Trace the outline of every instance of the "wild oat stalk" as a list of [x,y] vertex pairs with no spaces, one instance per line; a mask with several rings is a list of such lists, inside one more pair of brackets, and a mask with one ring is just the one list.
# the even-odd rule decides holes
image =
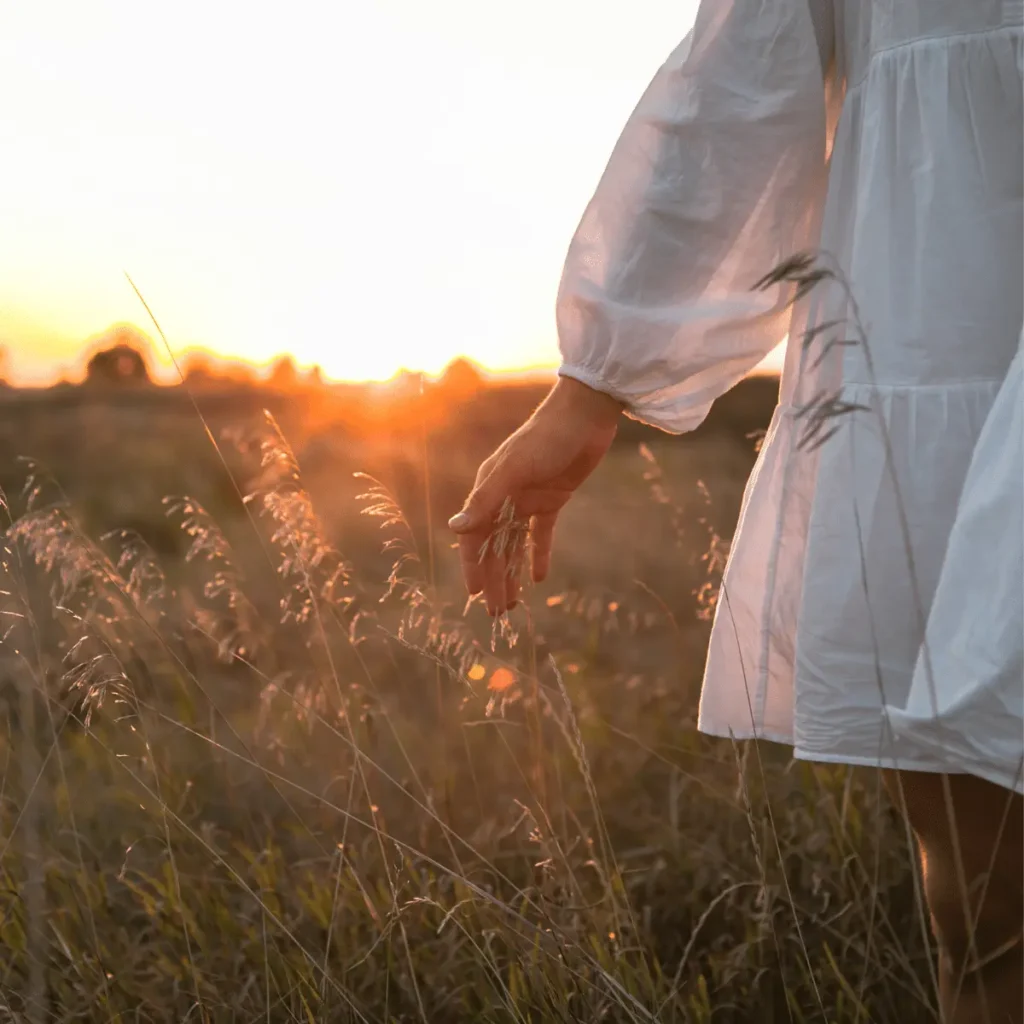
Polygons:
[[[511,497],[505,497],[492,530],[481,546],[478,557],[481,564],[490,554],[500,561],[504,560],[506,580],[516,582],[521,589],[525,584],[526,551],[529,539],[529,521],[518,517]],[[492,625],[491,650],[495,651],[499,635],[510,646],[515,646],[519,635],[506,612],[494,618]]]
[[234,429],[225,432],[243,454],[256,453],[259,460],[258,472],[242,499],[247,506],[255,506],[271,524],[270,543],[277,553],[276,571],[285,585],[285,593],[280,602],[282,622],[311,623],[316,602],[329,606],[341,615],[348,612],[355,599],[351,569],[329,538],[303,482],[297,458],[279,425],[270,412],[264,411],[262,428],[247,433]]
[[367,490],[357,496],[357,500],[366,503],[360,510],[362,515],[379,520],[380,530],[391,532],[382,549],[395,557],[387,579],[387,588],[378,601],[383,604],[395,597],[404,609],[395,638],[405,646],[426,656],[457,680],[468,686],[467,672],[479,661],[480,651],[476,639],[463,621],[448,615],[448,609],[439,599],[436,589],[425,577],[424,564],[412,527],[395,497],[380,480],[361,472],[354,476],[369,485]]
[[[817,368],[834,348],[861,347],[867,354],[867,337],[848,284],[840,273],[825,264],[823,253],[802,252],[780,263],[754,285],[754,290],[766,290],[781,283],[794,285],[789,304],[795,305],[823,282],[836,282],[843,290],[852,314],[850,319],[831,319],[810,327],[804,333],[801,343],[805,354],[831,331],[848,327],[852,330],[852,337],[841,332],[825,340],[810,366]],[[801,450],[816,451],[840,430],[839,419],[852,413],[871,410],[861,404],[848,402],[842,396],[842,387],[833,391],[821,390],[796,409],[795,418],[805,422],[798,446]]]
[[516,516],[515,506],[511,498],[506,496],[500,509],[493,528],[481,547],[479,553],[479,561],[483,562],[489,553],[506,562],[506,573],[510,578],[520,576],[525,563],[524,557],[529,534],[529,522]]
[[193,496],[166,496],[163,500],[167,517],[178,520],[180,528],[189,541],[183,561],[204,566],[209,573],[202,583],[201,594],[207,604],[197,604],[192,609],[192,624],[200,634],[209,638],[216,644],[218,661],[230,664],[239,659],[251,660],[263,647],[259,614],[246,592],[244,576],[238,566],[231,546],[214,517]]
[[[697,606],[697,619],[710,622],[713,618],[721,582],[732,541],[719,535],[710,517],[711,494],[703,480],[697,479],[695,485],[705,510],[696,518],[696,525],[702,528],[705,535],[696,549],[701,551],[700,560],[705,567],[705,578],[693,593]],[[689,531],[685,525],[688,518],[687,510],[671,495],[664,482],[664,471],[657,457],[648,445],[641,443],[638,450],[641,457],[647,464],[642,477],[649,487],[652,500],[669,511],[670,527],[677,549],[683,550]],[[666,606],[664,610],[678,630],[674,613]]]

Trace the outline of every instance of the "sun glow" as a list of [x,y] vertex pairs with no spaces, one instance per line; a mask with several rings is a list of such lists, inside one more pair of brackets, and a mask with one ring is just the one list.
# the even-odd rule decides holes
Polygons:
[[[694,3],[648,0],[628,11],[583,0],[525,0],[507,14],[464,0],[443,0],[429,6],[398,0],[351,6],[314,2],[242,9],[226,0],[186,0],[170,7],[142,7],[125,0],[42,0],[9,8],[0,44],[0,81],[6,95],[19,97],[0,124],[6,183],[0,194],[0,343],[17,378],[39,382],[80,371],[82,348],[115,323],[132,322],[157,335],[124,276],[131,273],[179,355],[193,348],[264,365],[283,352],[335,379],[386,379],[403,367],[435,374],[460,354],[496,371],[553,366],[557,361],[553,309],[564,250],[624,120],[654,70],[692,23]],[[151,356],[160,377],[173,379],[171,359],[159,344]]]

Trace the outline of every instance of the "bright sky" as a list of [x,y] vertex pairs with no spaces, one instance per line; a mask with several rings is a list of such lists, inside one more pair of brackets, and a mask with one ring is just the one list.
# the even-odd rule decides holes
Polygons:
[[8,99],[0,126],[5,178],[0,197],[0,340],[18,377],[40,379],[76,365],[84,340],[121,321],[149,324],[123,273],[132,274],[178,352],[198,346],[259,363],[287,350],[302,364],[319,363],[330,376],[354,379],[387,377],[403,366],[435,373],[459,353],[497,370],[556,364],[553,305],[566,245],[625,119],[651,76],[692,23],[696,0],[643,0],[627,5],[580,0],[524,0],[500,7],[473,0],[377,0],[345,4],[296,0],[286,5],[243,5],[234,0],[186,0],[160,5],[124,0],[34,0],[6,6],[0,45],[0,90]]

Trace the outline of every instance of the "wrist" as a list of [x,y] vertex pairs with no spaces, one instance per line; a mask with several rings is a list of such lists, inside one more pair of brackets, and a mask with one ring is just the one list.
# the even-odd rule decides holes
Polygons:
[[602,425],[615,426],[625,407],[624,403],[606,393],[593,388],[571,377],[560,375],[547,400],[553,405],[563,408],[570,408],[581,413],[588,418]]

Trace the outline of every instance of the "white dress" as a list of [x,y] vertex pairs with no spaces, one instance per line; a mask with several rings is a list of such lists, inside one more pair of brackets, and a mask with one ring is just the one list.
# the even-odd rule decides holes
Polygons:
[[[1024,319],[1024,0],[703,0],[692,33],[661,68],[627,124],[571,245],[557,304],[563,374],[620,398],[634,417],[678,434],[700,425],[711,403],[789,335],[779,404],[745,495],[712,634],[698,724],[708,734],[784,741],[802,759],[977,774],[1019,791],[1024,750],[1024,388],[1019,353]],[[777,263],[808,249],[839,275],[821,281],[795,302],[793,283],[753,288]]]

